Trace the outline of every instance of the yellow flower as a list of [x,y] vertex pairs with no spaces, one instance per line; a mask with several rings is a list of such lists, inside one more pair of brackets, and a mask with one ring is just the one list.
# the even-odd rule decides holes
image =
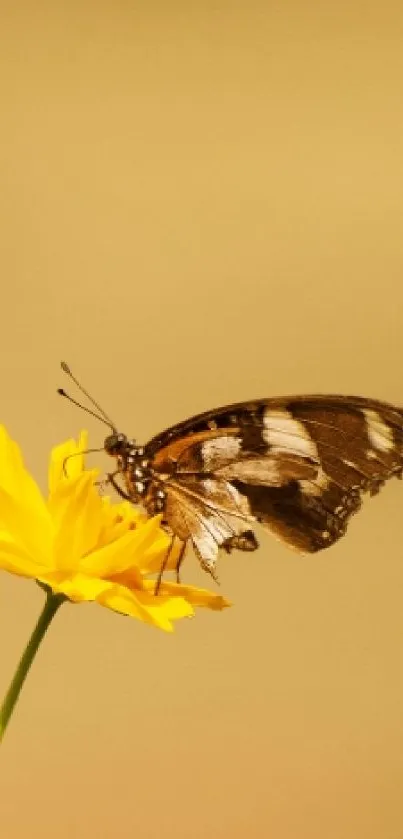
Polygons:
[[85,470],[82,452],[87,446],[87,435],[83,431],[78,442],[71,440],[53,448],[50,459],[48,499],[44,499],[37,485],[25,468],[19,448],[10,438],[4,428],[0,426],[0,569],[22,576],[32,578],[74,602],[93,601],[114,610],[172,632],[172,620],[194,615],[193,605],[218,610],[230,605],[223,597],[195,587],[163,581],[158,596],[153,595],[155,582],[150,576],[160,568],[169,545],[169,538],[160,526],[160,516],[148,520],[128,502],[112,504],[109,498],[100,496],[94,484],[98,475],[97,470]]

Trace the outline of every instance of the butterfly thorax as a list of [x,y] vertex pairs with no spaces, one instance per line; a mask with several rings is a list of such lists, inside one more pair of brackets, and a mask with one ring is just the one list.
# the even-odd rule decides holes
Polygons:
[[124,483],[126,492],[132,502],[142,504],[147,510],[152,515],[163,511],[165,504],[165,494],[160,481],[157,477],[145,450],[142,446],[137,445],[134,440],[129,439],[125,435],[115,433],[106,438],[104,445],[106,453],[115,458],[117,469]]

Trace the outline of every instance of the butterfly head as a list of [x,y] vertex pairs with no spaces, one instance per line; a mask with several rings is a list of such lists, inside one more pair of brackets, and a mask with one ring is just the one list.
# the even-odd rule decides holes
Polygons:
[[137,471],[148,467],[148,461],[144,460],[144,448],[136,445],[134,440],[121,433],[115,432],[106,437],[104,441],[104,450],[110,456],[117,459],[121,469],[131,469],[136,468]]
[[129,441],[125,434],[117,433],[113,433],[105,438],[104,445],[105,452],[112,457],[118,457],[127,454],[129,449],[133,448],[134,444],[134,441]]

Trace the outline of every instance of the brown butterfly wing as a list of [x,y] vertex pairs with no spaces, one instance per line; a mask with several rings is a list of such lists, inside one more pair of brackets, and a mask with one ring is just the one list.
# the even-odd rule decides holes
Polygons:
[[210,544],[208,560],[201,562],[212,569],[216,558],[212,545],[230,548],[251,544],[242,534],[251,533],[233,525],[233,518],[259,521],[285,542],[300,551],[317,551],[329,546],[344,534],[350,516],[360,508],[362,493],[374,493],[393,475],[402,475],[403,411],[385,403],[358,397],[328,396],[305,396],[264,400],[230,406],[200,415],[171,428],[152,440],[146,448],[157,472],[168,474],[165,486],[168,499],[165,517],[175,533],[178,520],[182,521],[181,533],[192,539],[199,556],[204,542]]

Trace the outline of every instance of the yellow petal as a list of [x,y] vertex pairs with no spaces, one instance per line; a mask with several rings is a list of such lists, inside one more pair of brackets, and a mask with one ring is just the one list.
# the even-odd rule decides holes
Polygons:
[[[180,584],[163,580],[161,585],[160,592],[162,594],[172,595],[185,598],[190,603],[194,606],[205,607],[214,610],[222,610],[233,605],[223,597],[207,590],[202,589],[193,586]],[[143,580],[143,586],[146,591],[154,591],[155,587],[155,580]]]
[[52,522],[43,500],[39,495],[30,506],[26,496],[23,491],[20,499],[11,495],[0,485],[0,526],[3,531],[7,531],[12,539],[22,547],[23,552],[29,555],[33,561],[43,565],[50,565],[52,561],[52,549],[53,531]]
[[171,621],[186,617],[193,616],[193,608],[181,598],[161,598],[160,602],[156,604],[157,598],[148,595],[144,592],[129,592],[124,586],[114,586],[106,592],[96,601],[114,610],[138,619],[170,632],[173,630]]
[[101,523],[102,505],[101,499],[94,486],[95,472],[85,472],[73,479],[67,479],[59,484],[49,497],[48,506],[55,528],[54,557],[55,566],[60,569],[66,569],[77,570],[81,558],[95,548],[98,542]]
[[73,438],[53,448],[51,452],[48,475],[49,489],[50,494],[56,491],[60,483],[65,481],[67,477],[73,479],[79,477],[84,470],[84,454],[88,446],[88,435],[86,431],[82,431],[79,437],[78,444]]
[[[171,537],[160,528],[158,539],[156,535],[155,540],[144,552],[141,558],[140,569],[144,574],[151,574],[159,572],[163,561],[165,561],[167,553],[170,548]],[[170,551],[168,561],[165,566],[165,570],[175,570],[181,547],[181,542],[177,540],[172,550]]]
[[29,551],[34,559],[41,562],[50,553],[52,536],[51,521],[47,511],[45,502],[37,485],[25,468],[19,448],[15,442],[10,438],[4,427],[0,426],[0,528],[10,531],[15,540],[22,543],[25,549]]
[[110,524],[113,525],[115,517],[118,516],[120,520],[128,524],[134,522],[137,524],[146,523],[148,520],[148,516],[139,508],[132,503],[125,500],[117,503],[115,499],[113,502],[109,496],[103,495],[102,499],[104,507],[104,514],[106,521],[109,520]]
[[[144,552],[152,550],[160,550],[160,564],[162,563],[165,552],[165,535],[153,518],[134,530],[128,530],[124,536],[92,552],[90,556],[83,558],[80,564],[80,568],[87,573],[108,578],[120,574],[133,568],[136,579],[144,560]],[[162,535],[162,539],[154,542],[156,536]]]
[[112,504],[111,499],[106,496],[102,496],[102,523],[99,536],[99,547],[105,544],[109,544],[122,536],[130,529],[136,529],[147,521],[147,517],[131,504],[127,502],[116,504]]
[[18,496],[20,490],[22,474],[26,472],[19,447],[9,436],[5,428],[0,425],[0,484],[10,495]]
[[191,604],[184,598],[180,596],[172,596],[159,593],[157,597],[154,592],[150,593],[143,590],[134,593],[137,600],[153,615],[163,615],[171,621],[194,616],[194,610]]
[[89,576],[100,577],[107,579],[114,578],[123,574],[128,574],[130,578],[134,580],[134,586],[138,587],[139,580],[142,580],[141,574],[136,565],[136,535],[135,531],[128,531],[125,535],[111,543],[93,551],[86,556],[82,557],[80,563],[80,570]]
[[63,593],[67,597],[74,602],[90,602],[95,601],[103,594],[105,590],[111,587],[111,582],[99,578],[91,577],[81,573],[67,574],[62,571],[53,571],[40,576],[39,581],[50,586],[55,593]]
[[147,522],[136,529],[137,539],[136,565],[144,573],[150,573],[153,568],[154,563],[156,562],[156,568],[159,570],[162,561],[164,560],[170,544],[170,538],[160,526],[161,517],[158,515],[148,520]]
[[10,533],[4,531],[0,531],[0,569],[17,575],[35,579],[48,570],[47,566],[42,565],[30,555],[22,544],[15,541]]
[[40,580],[51,586],[55,592],[64,594],[71,600],[75,602],[94,601],[113,610],[158,627],[167,631],[172,631],[171,621],[193,615],[193,609],[183,598],[161,597],[156,598],[144,592],[131,592],[121,585],[94,578],[81,574],[77,574],[71,577],[61,577],[61,575],[48,575]]

